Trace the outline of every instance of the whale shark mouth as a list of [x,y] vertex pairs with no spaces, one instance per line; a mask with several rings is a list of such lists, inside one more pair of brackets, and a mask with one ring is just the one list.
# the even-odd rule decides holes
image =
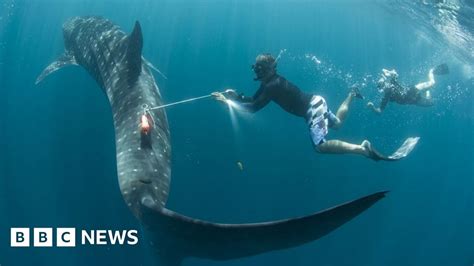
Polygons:
[[139,179],[140,182],[144,184],[151,184],[152,183],[151,179]]

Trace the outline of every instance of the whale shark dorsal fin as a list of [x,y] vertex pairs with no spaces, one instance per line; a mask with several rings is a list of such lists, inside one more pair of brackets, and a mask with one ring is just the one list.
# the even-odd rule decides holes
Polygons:
[[59,69],[60,69],[66,66],[73,65],[78,65],[74,57],[74,56],[71,55],[67,53],[65,53],[56,60],[46,67],[38,77],[35,83],[36,84],[40,83],[45,77]]
[[135,81],[141,71],[142,63],[142,58],[141,53],[142,55],[143,39],[140,23],[136,20],[134,28],[131,34],[126,38],[127,44],[126,59],[131,81]]

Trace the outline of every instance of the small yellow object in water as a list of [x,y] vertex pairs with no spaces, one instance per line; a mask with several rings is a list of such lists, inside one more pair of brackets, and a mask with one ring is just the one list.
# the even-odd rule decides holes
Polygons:
[[243,165],[242,162],[238,161],[237,160],[237,165],[240,170],[243,171],[244,167],[243,169]]

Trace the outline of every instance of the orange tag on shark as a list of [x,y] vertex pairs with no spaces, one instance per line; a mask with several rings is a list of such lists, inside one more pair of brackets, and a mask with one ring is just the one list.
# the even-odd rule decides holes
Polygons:
[[149,122],[149,120],[146,114],[143,114],[141,118],[141,130],[144,134],[148,134],[151,128],[151,126]]

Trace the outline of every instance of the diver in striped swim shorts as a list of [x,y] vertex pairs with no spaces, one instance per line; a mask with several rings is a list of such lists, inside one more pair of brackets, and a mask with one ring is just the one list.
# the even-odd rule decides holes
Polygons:
[[350,104],[354,98],[362,98],[357,89],[353,89],[348,95],[335,114],[331,112],[324,98],[318,95],[307,94],[281,76],[276,73],[276,59],[269,54],[262,54],[257,56],[256,62],[252,67],[256,75],[255,81],[261,81],[261,85],[253,97],[247,97],[242,94],[238,94],[233,90],[228,90],[224,93],[214,93],[215,98],[220,101],[226,101],[230,100],[236,104],[239,108],[251,112],[256,112],[266,106],[269,102],[273,101],[279,105],[286,111],[292,114],[303,118],[307,121],[312,141],[316,151],[320,153],[339,154],[358,154],[374,160],[385,160],[386,158],[373,149],[370,142],[365,140],[360,144],[354,144],[339,140],[331,140],[325,139],[328,133],[330,128],[336,129],[340,128],[347,115]]

